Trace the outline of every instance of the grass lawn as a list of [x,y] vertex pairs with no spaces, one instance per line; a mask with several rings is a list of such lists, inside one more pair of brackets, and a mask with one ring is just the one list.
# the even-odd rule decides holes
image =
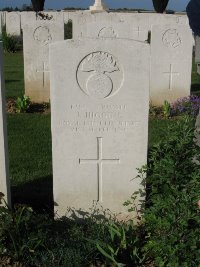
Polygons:
[[192,79],[191,92],[196,94],[200,95],[200,75],[197,74],[197,66],[194,61],[194,60],[193,58],[193,62],[192,75]]
[[[10,165],[10,172],[12,188],[13,201],[19,203],[26,203],[36,208],[40,207],[41,209],[50,206],[52,207],[53,200],[52,185],[52,164],[51,143],[50,120],[50,114],[8,114],[7,118],[8,122],[8,136]],[[22,51],[14,54],[5,53],[5,68],[6,90],[6,98],[15,98],[24,94],[23,70],[23,56]],[[167,120],[151,119],[149,123],[149,147],[164,138],[168,125],[175,122],[172,120]],[[198,91],[200,87],[200,77],[195,74],[195,64],[192,76],[194,87]],[[40,206],[42,202],[44,206]]]
[[5,53],[4,56],[5,75],[6,91],[6,98],[16,98],[23,95],[24,93],[24,73],[23,56],[23,52],[19,52],[15,53]]

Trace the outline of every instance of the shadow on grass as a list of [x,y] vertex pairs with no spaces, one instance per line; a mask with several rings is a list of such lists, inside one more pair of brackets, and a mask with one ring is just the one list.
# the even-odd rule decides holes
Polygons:
[[196,84],[192,84],[191,87],[191,93],[194,93],[200,95],[200,84],[198,83],[194,83]]
[[52,176],[46,176],[48,177],[43,177],[33,181],[17,186],[12,186],[11,188],[12,198],[12,202],[13,206],[17,204],[24,204],[32,207],[36,212],[41,213],[47,213],[51,215],[53,215],[53,180]]
[[20,82],[20,79],[17,79],[13,80],[5,80],[5,84],[10,83]]

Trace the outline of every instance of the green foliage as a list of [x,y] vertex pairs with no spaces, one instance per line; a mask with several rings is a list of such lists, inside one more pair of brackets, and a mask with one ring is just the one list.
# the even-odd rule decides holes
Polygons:
[[151,117],[155,117],[161,114],[162,112],[162,108],[157,106],[155,106],[150,102],[149,110],[149,114]]
[[[94,243],[99,251],[106,261],[106,263],[119,267],[128,266],[139,266],[145,261],[145,257],[142,251],[142,246],[143,248],[145,238],[144,231],[143,227],[134,225],[134,224],[131,220],[127,223],[122,223],[110,221],[105,225],[105,229],[108,235],[101,236],[100,240],[87,240],[92,243]],[[103,237],[107,239],[102,240]]]
[[155,262],[157,266],[163,266],[174,267],[185,266],[189,267],[196,266],[200,266],[200,211],[197,204],[200,198],[200,170],[199,166],[195,161],[196,156],[200,154],[200,149],[194,141],[194,136],[195,128],[193,127],[194,123],[188,116],[169,128],[166,132],[166,139],[153,147],[149,155],[149,161],[147,170],[142,170],[142,173],[147,175],[147,197],[143,211],[144,226],[148,236],[148,240],[144,248],[146,252]]
[[163,106],[163,114],[165,118],[169,118],[170,116],[171,110],[171,106],[169,102],[165,100]]
[[65,41],[67,39],[72,39],[72,26],[73,28],[72,22],[70,19],[67,24],[66,22],[64,25],[64,37]]
[[86,237],[93,239],[101,237],[106,237],[107,232],[105,230],[106,219],[99,218],[98,211],[88,218],[85,218],[83,222],[78,223],[65,217],[55,220],[48,215],[37,214],[29,207],[19,205],[12,210],[5,206],[0,206],[0,255],[7,258],[13,262],[19,262],[27,266],[31,266],[40,267],[38,266],[51,267],[60,266],[71,267],[90,266],[97,261],[98,263],[102,262],[98,250],[90,243],[86,241]]
[[30,103],[30,99],[29,97],[24,95],[23,97],[18,97],[16,101],[16,112],[19,113],[24,113],[28,111],[29,107],[31,102]]
[[0,37],[0,39],[3,43],[3,47],[4,51],[11,53],[15,53],[18,49],[19,51],[20,43],[20,38],[15,36],[12,36],[6,33],[6,30],[5,25],[2,29],[2,33]]
[[45,0],[31,0],[33,9],[35,12],[43,11],[44,7]]
[[5,52],[4,55],[4,62],[5,76],[6,94],[6,98],[13,98],[17,99],[18,96],[20,96],[24,95],[24,72],[23,59],[23,55],[22,51],[14,53],[9,53]]
[[163,13],[165,10],[168,4],[169,0],[151,0],[153,1],[153,5],[156,12],[159,13]]
[[0,255],[2,256],[4,255],[16,261],[26,258],[29,254],[33,255],[39,250],[44,248],[44,235],[46,238],[47,231],[47,227],[49,222],[44,215],[38,216],[35,214],[31,208],[23,206],[16,207],[12,212],[8,207],[4,205],[5,206],[0,206]]

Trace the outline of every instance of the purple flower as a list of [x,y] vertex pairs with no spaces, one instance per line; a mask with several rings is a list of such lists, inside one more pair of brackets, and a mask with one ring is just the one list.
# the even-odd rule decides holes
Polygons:
[[177,115],[186,114],[190,115],[195,116],[198,114],[200,106],[200,97],[196,95],[190,95],[192,96],[184,97],[179,99],[173,103],[171,105],[171,115]]

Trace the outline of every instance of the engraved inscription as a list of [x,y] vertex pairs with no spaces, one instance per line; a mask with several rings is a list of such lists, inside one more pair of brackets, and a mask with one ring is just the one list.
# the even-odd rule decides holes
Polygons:
[[50,43],[52,39],[52,38],[49,28],[45,26],[39,26],[39,27],[35,29],[33,36],[34,40],[35,40],[39,43],[43,45],[46,45]]
[[171,48],[177,48],[181,45],[182,41],[180,36],[177,30],[178,29],[167,29],[169,30],[165,31],[162,37],[163,44],[168,47]]
[[46,67],[45,61],[44,63],[43,61],[42,68],[43,69],[39,70],[37,68],[36,72],[38,73],[42,73],[43,81],[43,89],[45,86],[46,76],[47,75],[45,74],[50,72]]
[[65,121],[65,119],[58,121],[58,126],[62,132],[63,128],[64,130],[76,133],[85,132],[93,132],[97,134],[100,133],[114,133],[112,134],[119,133],[134,133],[137,128],[141,123],[135,119],[129,119],[129,116],[130,110],[127,105],[120,104],[118,105],[107,104],[103,105],[96,105],[96,108],[88,110],[87,106],[80,104],[73,104],[66,109],[66,113],[70,116]]
[[122,86],[123,78],[123,73],[122,68],[116,58],[110,54],[106,52],[94,52],[85,57],[80,63],[77,70],[77,81],[80,88],[86,95],[93,97],[97,99],[103,99],[113,95],[117,93]]
[[120,159],[112,159],[104,158],[103,155],[103,138],[101,137],[97,137],[97,158],[95,159],[79,159],[79,164],[93,164],[97,165],[97,176],[98,182],[97,197],[97,201],[102,202],[103,200],[103,164],[120,164]]
[[105,38],[116,38],[117,36],[117,35],[112,27],[105,27],[101,29],[98,35],[98,37]]
[[169,76],[169,86],[168,88],[171,92],[173,88],[173,76],[179,76],[180,73],[176,72],[173,71],[173,64],[170,64],[170,71],[166,72],[164,72],[162,73]]

